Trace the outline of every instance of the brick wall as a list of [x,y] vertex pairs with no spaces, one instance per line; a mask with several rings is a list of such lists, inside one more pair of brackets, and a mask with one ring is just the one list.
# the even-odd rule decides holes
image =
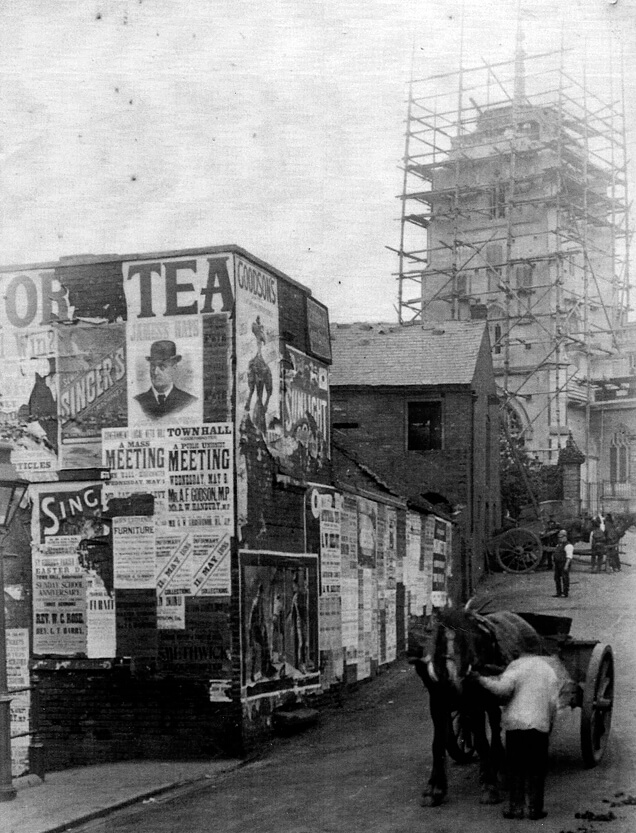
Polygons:
[[[400,494],[415,497],[431,491],[441,495],[453,504],[461,504],[467,508],[458,518],[458,537],[471,538],[470,448],[472,399],[469,392],[430,392],[430,399],[443,399],[443,421],[444,451],[410,452],[406,450],[406,406],[408,401],[422,398],[421,392],[348,390],[337,386],[331,391],[333,422],[357,423],[358,428],[346,428],[347,446],[356,449],[361,460]],[[456,570],[461,564],[456,561]]]
[[406,402],[424,398],[419,390],[408,393],[400,391],[364,391],[333,387],[331,393],[333,422],[357,423],[358,428],[346,428],[347,444],[359,450],[360,459],[379,475],[395,486],[398,493],[413,496],[429,491],[435,491],[454,503],[466,503],[468,498],[468,457],[471,429],[470,394],[430,391],[430,399],[443,401],[444,427],[444,451],[410,452],[406,450]]
[[[363,462],[401,494],[414,497],[430,492],[442,495],[452,504],[465,507],[457,518],[458,529],[465,542],[465,591],[470,592],[485,570],[486,541],[494,528],[498,525],[500,512],[498,419],[493,380],[485,361],[479,361],[475,387],[480,393],[474,397],[470,388],[402,390],[350,389],[345,387],[333,387],[331,391],[333,423],[348,423],[345,431],[347,446],[355,449]],[[442,401],[444,449],[421,452],[407,451],[407,402],[426,398]],[[487,454],[491,465],[486,464]]]
[[44,740],[44,762],[46,772],[76,766],[139,758],[171,759],[220,756],[226,754],[237,754],[240,750],[239,720],[234,704],[210,703],[206,683],[201,681],[132,674],[129,668],[64,672],[51,668],[40,668],[32,675],[40,693],[41,708],[39,716],[41,736]]

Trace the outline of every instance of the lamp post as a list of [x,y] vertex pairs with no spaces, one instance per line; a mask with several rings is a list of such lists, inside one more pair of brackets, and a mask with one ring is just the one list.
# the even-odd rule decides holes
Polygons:
[[[6,658],[6,629],[4,595],[3,551],[0,543],[0,802],[15,799],[16,793],[12,780],[10,707],[11,699],[8,690]],[[28,486],[28,482],[20,478],[10,461],[12,444],[0,441],[0,535],[4,535],[8,530]]]

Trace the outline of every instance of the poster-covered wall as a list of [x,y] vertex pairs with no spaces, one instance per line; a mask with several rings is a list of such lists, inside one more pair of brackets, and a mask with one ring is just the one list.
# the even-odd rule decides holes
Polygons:
[[452,528],[450,523],[437,518],[431,518],[431,524],[433,528],[432,552],[431,603],[433,607],[442,608],[447,604],[448,598],[447,588],[452,566],[450,557]]
[[13,777],[18,777],[28,772],[29,768],[30,724],[30,709],[31,705],[29,667],[29,632],[27,628],[6,628],[6,659],[8,688],[11,693],[10,716],[11,751],[11,769]]
[[154,499],[154,516],[135,525],[128,517],[113,525],[114,552],[120,593],[136,591],[138,600],[152,604],[159,666],[175,673],[208,676],[211,700],[226,701],[231,674],[229,620],[231,540],[234,534],[234,426],[229,421],[233,388],[230,371],[232,350],[231,315],[234,302],[233,254],[215,253],[126,262],[121,265],[127,310],[126,334],[128,427],[102,430],[102,464],[111,472],[106,494],[109,499],[149,493]]
[[58,376],[57,334],[52,325],[53,320],[68,320],[69,309],[65,290],[57,280],[53,268],[6,273],[0,276],[0,358],[3,370],[0,386],[0,415],[3,425],[21,425],[25,427],[15,445],[11,460],[22,477],[29,480],[54,480],[59,467]]
[[280,415],[279,354],[279,319],[277,277],[237,256],[235,263],[237,412],[247,417],[261,434],[269,447],[281,437]]
[[[162,254],[145,257],[69,258],[51,268],[0,275],[0,353],[7,368],[0,391],[0,417],[22,434],[12,456],[18,470],[33,483],[32,540],[33,608],[33,652],[48,687],[60,685],[57,658],[63,658],[66,670],[112,667],[102,660],[132,659],[130,666],[207,681],[210,701],[227,704],[239,647],[231,606],[238,597],[255,624],[263,607],[257,593],[270,593],[268,642],[253,640],[241,673],[244,690],[319,686],[322,640],[330,679],[341,679],[345,659],[342,630],[340,509],[324,515],[320,532],[326,568],[319,577],[316,555],[281,555],[277,541],[257,564],[246,554],[238,574],[244,584],[235,587],[237,514],[247,518],[248,480],[276,470],[326,478],[329,467],[328,313],[320,303],[306,304],[308,291],[232,246],[226,251]],[[259,484],[268,499],[296,510],[300,522],[288,547],[302,553],[303,495],[272,494],[270,477]],[[357,655],[358,613],[350,584],[347,613],[349,655]],[[281,333],[280,282],[294,287],[294,307],[286,310],[286,327]],[[357,572],[357,518],[347,571],[349,583]],[[246,615],[241,638],[255,637],[258,628]],[[246,455],[252,451],[258,463],[249,472]],[[254,492],[255,511],[261,514],[260,492]]]
[[328,366],[287,345],[284,352],[281,412],[283,435],[278,443],[279,456],[292,471],[304,473],[309,476],[321,470],[329,457],[330,431]]
[[[321,678],[322,685],[327,686],[343,680],[344,668],[343,632],[343,609],[346,604],[343,599],[342,536],[342,520],[343,502],[342,495],[332,488],[324,487],[313,487],[307,496],[306,521],[307,551],[319,553],[319,635]],[[354,641],[357,647],[357,631]]]
[[[426,596],[426,564],[424,534],[429,518],[385,503],[316,484],[308,489],[306,503],[306,549],[319,555],[319,587],[321,686],[327,687],[346,679],[363,679],[372,675],[378,666],[393,661],[406,646],[398,643],[398,582],[410,594],[414,612],[418,603],[430,612],[431,598]],[[408,518],[409,527],[405,551],[401,553],[398,540],[398,511]],[[339,587],[339,601],[335,601],[331,590]],[[430,570],[432,575],[433,562],[431,545]],[[405,614],[401,606],[399,614],[402,620]],[[433,531],[435,519],[430,516]]]
[[[230,554],[234,525],[234,430],[229,420],[233,390],[231,365],[234,258],[233,254],[194,255],[85,265],[83,275],[103,291],[102,272],[111,284],[113,305],[103,304],[104,319],[82,320],[82,308],[71,305],[68,287],[58,280],[55,272],[1,278],[16,298],[4,334],[6,354],[18,369],[6,407],[37,436],[33,443],[23,440],[11,457],[19,468],[32,472],[35,498],[33,517],[34,653],[99,658],[120,655],[153,656],[184,669],[190,658],[202,657],[206,668],[228,668],[229,640],[226,636],[210,649],[211,632],[226,630],[231,590]],[[109,476],[101,483],[62,483],[48,491],[43,481],[57,479],[57,470],[80,471],[105,469]],[[112,517],[110,502],[151,495],[155,514]],[[125,319],[107,320],[119,302],[115,278],[126,304]]]
[[103,323],[98,325],[83,323],[57,329],[59,394],[60,458],[61,467],[68,469],[101,466],[101,433],[103,428],[125,426],[127,422],[126,381],[127,375],[125,333],[125,323]]
[[[31,487],[34,503],[32,518],[33,584],[33,653],[37,655],[74,655],[100,657],[115,657],[115,604],[113,574],[112,541],[110,526],[101,519],[105,507],[101,482],[40,484]],[[90,650],[89,654],[89,624],[91,628]]]
[[[234,440],[232,423],[217,423],[204,425],[155,427],[103,430],[103,462],[110,472],[110,480],[106,487],[107,498],[125,498],[134,493],[151,494],[155,501],[153,527],[143,532],[147,540],[149,535],[155,545],[145,548],[147,558],[154,560],[160,609],[165,613],[168,606],[161,600],[160,596],[207,595],[230,595],[230,541],[234,530],[233,469]],[[176,627],[173,615],[160,621],[168,627]],[[142,550],[141,541],[135,544],[126,548],[129,553]]]
[[248,521],[248,468],[252,468],[247,455],[262,453],[255,447],[263,445],[274,457],[283,437],[280,406],[280,374],[278,290],[276,277],[237,256],[235,260],[235,289],[236,293],[235,316],[236,366],[236,412],[239,429],[237,445],[240,450],[237,456],[237,498],[238,526],[242,528]]
[[358,527],[357,500],[355,496],[346,493],[342,495],[341,518],[341,613],[342,645],[345,663],[350,666],[357,666],[358,658],[359,627],[358,586]]
[[247,697],[284,690],[316,688],[320,684],[318,637],[318,565],[316,555],[292,555],[279,553],[242,551],[240,557],[242,648],[242,686]]
[[411,615],[421,616],[426,603],[425,594],[425,585],[424,562],[422,540],[422,525],[421,516],[417,513],[408,511],[406,517],[406,548],[405,571],[405,586],[407,590],[409,603],[408,608]]
[[381,647],[380,662],[392,662],[397,657],[396,608],[396,576],[398,555],[397,546],[397,510],[390,506],[385,506],[384,553],[385,564],[383,593],[384,597],[383,612],[384,620],[382,628],[383,642]]

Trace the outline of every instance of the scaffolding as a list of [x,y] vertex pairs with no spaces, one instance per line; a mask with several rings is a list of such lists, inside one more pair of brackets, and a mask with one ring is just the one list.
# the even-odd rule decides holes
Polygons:
[[618,348],[617,333],[626,323],[630,300],[628,191],[624,89],[609,88],[606,100],[565,68],[566,50],[529,56],[524,53],[522,35],[518,35],[516,56],[510,61],[473,67],[409,82],[398,266],[398,307],[400,324],[429,320],[484,318],[489,324],[496,375],[517,431],[542,462],[553,461],[572,430],[572,410],[578,408],[579,433],[589,458],[589,404],[592,398],[590,369],[596,357],[612,355]]

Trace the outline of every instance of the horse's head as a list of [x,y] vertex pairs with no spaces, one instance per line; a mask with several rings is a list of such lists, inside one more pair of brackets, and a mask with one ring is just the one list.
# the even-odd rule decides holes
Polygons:
[[440,613],[435,636],[433,653],[429,665],[429,674],[440,682],[445,682],[457,691],[461,691],[465,680],[471,669],[489,659],[492,652],[492,635],[479,617],[467,610],[448,610]]
[[636,513],[621,513],[614,516],[613,520],[617,537],[621,538],[631,527],[636,526]]

